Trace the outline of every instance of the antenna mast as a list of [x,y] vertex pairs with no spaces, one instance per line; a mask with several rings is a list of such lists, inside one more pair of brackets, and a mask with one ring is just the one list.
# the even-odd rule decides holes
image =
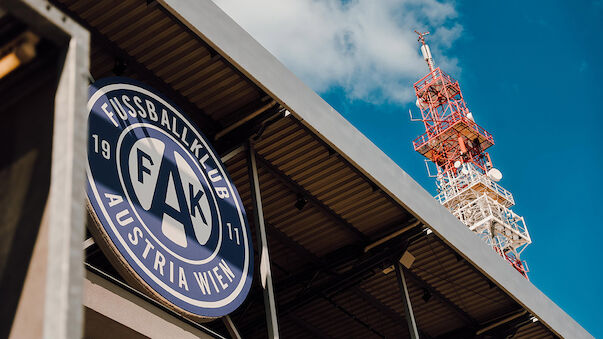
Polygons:
[[425,38],[423,38],[431,33],[427,32],[421,33],[416,30],[414,32],[419,35],[418,36],[418,41],[422,43],[421,49],[422,55],[428,66],[431,73],[434,69],[434,61],[431,54],[429,46],[425,43]]
[[421,116],[426,132],[413,141],[413,148],[435,164],[437,168],[436,182],[439,194],[435,198],[490,246],[526,278],[528,270],[524,262],[520,260],[520,254],[531,241],[524,219],[509,208],[516,203],[511,193],[498,184],[503,174],[493,166],[490,156],[485,150],[494,145],[493,136],[476,123],[463,98],[459,83],[454,79],[434,66],[434,62],[425,39],[429,32],[421,33],[415,30],[421,45],[421,52],[431,72],[414,84],[414,88],[417,99],[416,103],[421,112]]

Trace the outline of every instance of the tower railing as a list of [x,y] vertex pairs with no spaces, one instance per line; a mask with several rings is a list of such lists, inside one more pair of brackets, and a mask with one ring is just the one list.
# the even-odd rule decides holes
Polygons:
[[513,206],[515,203],[513,195],[507,190],[489,178],[488,176],[473,169],[469,169],[467,174],[463,174],[460,170],[457,176],[453,174],[448,175],[447,181],[440,185],[440,193],[435,198],[443,205],[453,200],[470,189],[476,189],[476,185],[481,184],[484,189],[488,189],[493,193],[490,195],[495,195],[499,197],[497,200],[507,207]]
[[471,230],[475,230],[481,227],[489,227],[493,224],[495,234],[491,234],[492,238],[498,234],[503,235],[506,239],[504,243],[499,246],[504,250],[509,249],[516,249],[524,245],[531,243],[531,239],[523,218],[485,194],[473,200],[467,202],[455,210],[453,214],[460,220],[468,226]]
[[428,127],[425,133],[413,140],[413,144],[414,150],[424,154],[419,150],[427,145],[429,141],[443,137],[441,136],[446,136],[448,131],[452,131],[456,124],[460,122],[464,122],[463,128],[467,128],[472,130],[477,134],[481,135],[485,139],[492,145],[494,144],[493,136],[475,122],[466,117],[466,114],[456,111],[450,115],[444,120],[439,121],[435,124]]
[[416,82],[414,85],[415,90],[418,94],[424,91],[428,86],[433,84],[435,79],[436,81],[442,79],[444,84],[447,83],[456,83],[456,80],[444,72],[438,67],[434,70]]

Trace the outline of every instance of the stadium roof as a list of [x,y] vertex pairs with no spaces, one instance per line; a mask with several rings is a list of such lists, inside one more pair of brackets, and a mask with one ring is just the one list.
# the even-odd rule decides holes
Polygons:
[[[167,95],[194,119],[222,155],[249,214],[252,209],[245,144],[251,138],[258,158],[262,200],[267,228],[281,335],[286,338],[323,337],[406,337],[408,331],[395,272],[386,273],[393,257],[397,260],[407,249],[416,259],[406,272],[415,319],[423,338],[450,337],[497,336],[515,333],[515,337],[544,338],[559,336],[569,338],[591,338],[584,329],[480,240],[397,165],[209,0],[120,1],[51,0],[55,4],[92,33],[90,76],[97,78],[119,74],[147,82]],[[264,337],[266,332],[261,288],[256,280],[245,304],[230,316],[244,337]],[[99,254],[90,253],[88,263],[110,271]]]

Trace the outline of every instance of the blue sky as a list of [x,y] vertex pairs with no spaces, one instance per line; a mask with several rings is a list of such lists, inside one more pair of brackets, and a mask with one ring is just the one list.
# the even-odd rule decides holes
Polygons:
[[[428,191],[435,193],[435,181],[427,175],[422,157],[412,149],[411,140],[424,132],[421,123],[408,121],[408,108],[418,115],[411,94],[412,84],[427,72],[411,29],[427,29],[434,33],[428,38],[436,64],[459,81],[466,101],[477,122],[494,135],[495,145],[489,150],[495,166],[503,172],[502,185],[513,193],[517,204],[513,211],[524,216],[533,241],[521,257],[529,263],[531,281],[595,337],[603,337],[600,308],[603,303],[603,269],[602,258],[603,223],[599,213],[603,206],[603,142],[601,106],[598,102],[603,93],[603,70],[600,62],[603,58],[603,1],[463,1],[449,2],[405,0],[382,2],[324,0],[317,5],[311,1],[298,1],[296,8],[288,9],[269,0],[263,0],[282,14],[288,28],[275,33],[257,11],[233,7],[234,0],[216,0],[219,5],[406,171]],[[302,26],[313,19],[314,34]],[[298,26],[292,18],[304,18]],[[278,26],[278,19],[267,20]],[[382,3],[385,9],[373,8]]]

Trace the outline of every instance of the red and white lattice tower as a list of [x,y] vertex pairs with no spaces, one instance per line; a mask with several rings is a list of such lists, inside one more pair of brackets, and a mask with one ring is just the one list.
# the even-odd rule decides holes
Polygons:
[[501,172],[494,167],[486,149],[494,145],[493,136],[476,123],[465,102],[458,82],[435,66],[429,47],[423,38],[430,32],[422,33],[415,31],[418,35],[422,53],[430,72],[413,85],[417,99],[416,103],[421,112],[421,120],[424,124],[426,132],[413,141],[414,150],[420,153],[436,165],[437,171],[436,177],[438,192],[436,199],[449,210],[522,274],[527,278],[527,266],[520,259],[520,254],[531,241],[524,219],[509,208],[515,204],[512,194],[497,183],[503,178]]

